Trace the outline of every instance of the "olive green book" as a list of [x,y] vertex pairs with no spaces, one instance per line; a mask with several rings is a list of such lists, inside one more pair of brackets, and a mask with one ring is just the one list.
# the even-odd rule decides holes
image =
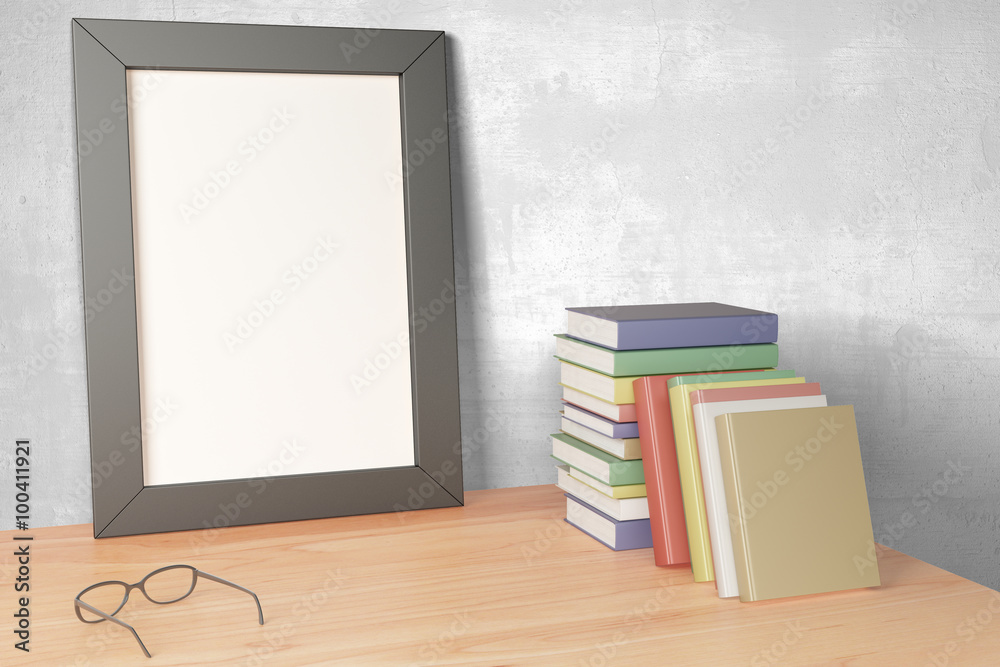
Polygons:
[[880,582],[854,410],[850,405],[726,414],[715,417],[741,602],[752,601],[877,586]]

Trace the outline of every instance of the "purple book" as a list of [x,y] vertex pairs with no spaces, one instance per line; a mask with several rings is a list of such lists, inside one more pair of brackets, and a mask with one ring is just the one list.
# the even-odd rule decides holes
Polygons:
[[564,416],[568,419],[612,438],[639,438],[638,422],[617,422],[609,419],[585,409],[563,401]]
[[711,302],[568,308],[568,336],[616,350],[625,350],[738,345],[777,342],[778,316],[768,312]]
[[565,494],[567,501],[567,516],[566,521],[616,551],[652,547],[652,533],[649,519],[618,521],[576,497],[570,494]]

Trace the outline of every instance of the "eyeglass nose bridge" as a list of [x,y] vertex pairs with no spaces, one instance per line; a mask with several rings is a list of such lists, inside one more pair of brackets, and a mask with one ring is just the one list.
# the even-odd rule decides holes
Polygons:
[[[192,566],[182,564],[164,567],[150,573],[137,583],[131,584],[118,580],[100,582],[85,589],[76,596],[75,610],[78,617],[83,623],[94,623],[107,620],[117,624],[129,630],[140,646],[146,657],[150,657],[150,653],[133,627],[115,616],[125,605],[129,599],[132,591],[138,588],[148,600],[156,604],[168,604],[179,601],[189,596],[194,591],[198,578],[205,578],[226,585],[244,592],[252,596],[257,607],[259,625],[265,624],[259,599],[253,591],[224,579],[196,569]],[[191,585],[187,592],[182,596],[172,600],[159,602],[150,597],[145,588],[147,580],[161,572],[176,569],[190,570],[192,576]],[[93,607],[80,598],[96,588],[109,585],[120,585],[124,590],[121,603],[112,613]],[[81,612],[81,606],[103,617],[97,620],[87,620]]]
[[131,591],[136,589],[143,590],[142,586],[142,582],[138,582],[140,583],[128,584],[125,585],[125,593],[127,597],[131,592]]
[[129,598],[132,591],[138,589],[148,600],[153,601],[146,592],[143,587],[144,582],[140,581],[140,582],[132,584],[125,584],[125,593],[123,597],[123,605],[126,604]]
[[136,589],[139,589],[148,600],[152,601],[142,587],[142,582],[132,584],[128,584],[124,582],[107,582],[110,583],[121,584],[124,589],[124,593],[121,602],[113,612],[106,612],[110,615],[115,616],[125,607],[129,600],[131,592]]

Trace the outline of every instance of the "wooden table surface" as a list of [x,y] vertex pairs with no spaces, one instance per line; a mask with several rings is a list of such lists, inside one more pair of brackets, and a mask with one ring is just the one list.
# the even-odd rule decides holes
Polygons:
[[[466,507],[244,527],[93,540],[90,524],[1,533],[4,544],[0,664],[86,665],[305,665],[309,664],[464,665],[764,665],[785,664],[908,665],[1000,665],[1000,594],[891,549],[879,548],[881,588],[754,603],[718,599],[713,584],[694,584],[688,567],[655,568],[650,549],[615,553],[566,524],[563,492],[548,485],[466,493]],[[136,582],[155,568],[183,562],[242,585],[258,593],[267,623],[258,626],[252,598],[225,586],[201,579],[190,598],[167,606],[152,605],[136,590],[119,616],[134,626],[153,655],[147,660],[128,631],[112,624],[85,625],[75,618],[72,600],[86,585],[110,578]],[[16,598],[11,583],[17,574],[14,537],[30,535],[30,654],[13,649]]]

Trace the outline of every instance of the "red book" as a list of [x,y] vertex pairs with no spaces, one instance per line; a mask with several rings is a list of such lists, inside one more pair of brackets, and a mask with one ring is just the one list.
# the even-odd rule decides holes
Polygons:
[[[641,450],[653,541],[654,561],[657,566],[665,566],[690,563],[690,556],[681,490],[667,383],[670,379],[679,375],[702,375],[706,373],[685,373],[681,374],[648,376],[637,378],[633,384]],[[748,370],[719,371],[723,373],[740,373]]]

